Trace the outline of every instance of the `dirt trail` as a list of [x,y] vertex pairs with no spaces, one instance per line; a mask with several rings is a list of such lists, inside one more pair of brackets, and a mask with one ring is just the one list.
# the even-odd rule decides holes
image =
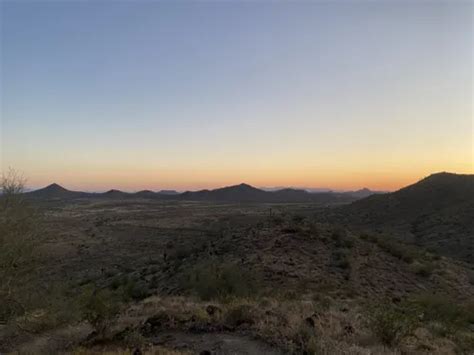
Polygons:
[[248,336],[226,333],[201,333],[169,332],[163,332],[153,338],[152,341],[154,345],[160,345],[180,350],[186,350],[196,354],[235,355],[239,354],[246,355],[260,354],[267,355],[281,355],[285,353],[261,341],[252,338]]

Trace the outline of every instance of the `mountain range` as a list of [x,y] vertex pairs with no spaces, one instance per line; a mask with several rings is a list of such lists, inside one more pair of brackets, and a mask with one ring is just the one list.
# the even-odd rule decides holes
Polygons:
[[149,190],[143,190],[138,192],[132,193],[125,192],[113,189],[103,193],[93,193],[69,190],[55,183],[43,188],[25,193],[26,197],[37,199],[66,199],[89,198],[107,198],[111,199],[140,198],[170,200],[213,201],[236,202],[314,202],[326,204],[343,203],[347,203],[355,200],[378,192],[374,192],[368,189],[346,192],[309,192],[303,189],[285,188],[269,191],[259,189],[244,183],[237,185],[210,190],[188,191],[181,193],[171,190],[163,190],[156,192]]

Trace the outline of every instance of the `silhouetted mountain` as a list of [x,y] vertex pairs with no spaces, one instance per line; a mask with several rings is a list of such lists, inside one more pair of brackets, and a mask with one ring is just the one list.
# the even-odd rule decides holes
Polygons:
[[28,198],[43,199],[65,199],[78,198],[83,197],[88,195],[87,193],[75,191],[71,191],[66,189],[58,184],[54,183],[44,188],[24,193]]
[[124,198],[128,198],[134,195],[134,194],[127,193],[119,190],[113,189],[101,194],[96,194],[101,197],[102,197],[118,199]]
[[278,191],[287,189],[302,190],[306,191],[310,193],[322,193],[333,192],[331,189],[327,188],[317,188],[297,187],[279,186],[277,187],[262,187],[259,189],[266,191]]
[[241,184],[212,190],[203,190],[194,192],[188,191],[180,195],[179,198],[185,200],[192,200],[244,202],[304,202],[327,203],[338,203],[349,202],[355,200],[352,196],[330,192],[324,193],[310,193],[304,190],[294,189],[289,188],[275,191],[265,191],[244,183]]
[[175,190],[161,190],[157,192],[158,194],[167,195],[176,195],[180,193]]
[[375,195],[356,201],[349,205],[342,207],[337,211],[340,219],[352,224],[390,231],[400,238],[434,250],[442,254],[461,258],[472,262],[474,258],[474,175],[464,175],[445,173],[438,173],[429,176],[414,184],[392,193],[381,195]]
[[180,199],[191,200],[197,200],[220,201],[244,201],[249,202],[264,201],[269,193],[259,189],[253,187],[247,184],[243,183],[242,184],[211,190],[202,190],[194,192],[188,191],[180,195]]
[[156,194],[156,193],[150,190],[142,190],[130,195],[142,198],[155,198]]
[[93,193],[73,192],[65,189],[55,192],[54,188],[44,191],[45,189],[34,191],[33,196],[40,198],[81,198],[85,197],[90,198],[97,198],[118,199],[141,198],[171,200],[212,201],[235,202],[302,202],[309,202],[325,204],[347,203],[355,200],[355,197],[349,194],[343,193],[324,192],[318,193],[311,193],[305,190],[288,188],[275,191],[265,191],[243,183],[242,184],[210,190],[190,191],[182,193],[178,193],[172,190],[163,190],[159,192],[155,192],[148,190],[144,190],[134,193],[128,193],[113,189],[103,193]]
[[367,188],[364,188],[359,190],[353,191],[348,191],[343,193],[348,194],[349,194],[358,199],[360,199],[376,194],[383,194],[388,192],[382,191],[374,191]]

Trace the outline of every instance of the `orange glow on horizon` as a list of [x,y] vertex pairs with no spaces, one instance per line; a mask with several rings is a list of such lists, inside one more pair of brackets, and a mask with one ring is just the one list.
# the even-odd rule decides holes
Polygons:
[[212,171],[185,169],[178,171],[144,171],[140,172],[123,170],[122,171],[90,173],[84,172],[64,172],[57,174],[34,174],[28,175],[28,186],[32,188],[40,188],[55,182],[70,190],[91,191],[105,191],[111,189],[117,189],[131,192],[147,189],[151,190],[172,189],[180,191],[190,190],[211,189],[243,183],[247,183],[256,187],[284,187],[307,188],[326,188],[334,190],[357,190],[365,187],[373,190],[394,191],[414,183],[431,174],[443,171],[472,174],[473,168],[464,170],[449,170],[443,169],[424,171],[344,171],[328,172],[322,171],[316,172],[286,171],[273,171],[268,173],[257,171],[251,173],[220,171]]

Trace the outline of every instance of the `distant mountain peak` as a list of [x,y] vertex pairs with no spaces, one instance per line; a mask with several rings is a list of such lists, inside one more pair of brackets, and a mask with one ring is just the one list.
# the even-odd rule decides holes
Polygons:
[[69,191],[60,185],[56,183],[52,183],[44,188],[44,190],[49,191]]
[[249,188],[254,189],[256,188],[246,183],[239,183],[241,184],[235,186],[243,188]]
[[122,191],[115,189],[111,189],[106,192],[104,193],[106,194],[110,194],[123,193]]

